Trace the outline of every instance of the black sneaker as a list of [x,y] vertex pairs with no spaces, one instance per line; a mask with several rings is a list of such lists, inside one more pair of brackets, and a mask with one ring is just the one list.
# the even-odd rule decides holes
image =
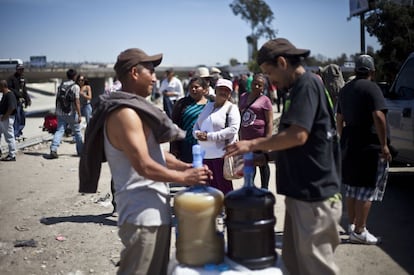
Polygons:
[[57,159],[58,157],[58,155],[56,151],[50,151],[50,159]]
[[13,157],[9,155],[8,156],[0,160],[3,161],[16,161],[16,157]]

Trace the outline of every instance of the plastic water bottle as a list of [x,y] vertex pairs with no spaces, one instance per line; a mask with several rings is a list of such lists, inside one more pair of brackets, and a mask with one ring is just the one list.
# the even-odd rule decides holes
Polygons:
[[[174,210],[176,214],[177,220],[176,257],[181,264],[192,266],[204,266],[208,264],[221,264],[224,260],[224,235],[216,230],[216,218],[222,210],[224,196],[222,192],[217,189],[204,185],[199,184],[185,189],[176,194],[174,200]],[[193,167],[202,167],[203,153],[200,145],[193,145]]]
[[244,155],[244,184],[242,188],[229,192],[225,197],[224,202],[226,214],[226,219],[228,248],[227,253],[228,257],[238,263],[252,269],[262,269],[267,267],[274,266],[277,258],[275,247],[274,227],[276,223],[274,212],[275,197],[270,191],[255,187],[253,178],[255,167],[253,161],[253,153],[248,153]]

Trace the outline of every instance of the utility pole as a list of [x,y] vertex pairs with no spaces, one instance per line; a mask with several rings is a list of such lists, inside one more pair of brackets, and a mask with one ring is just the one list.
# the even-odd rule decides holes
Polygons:
[[360,46],[361,54],[365,54],[366,53],[365,38],[365,12],[362,12],[360,15]]

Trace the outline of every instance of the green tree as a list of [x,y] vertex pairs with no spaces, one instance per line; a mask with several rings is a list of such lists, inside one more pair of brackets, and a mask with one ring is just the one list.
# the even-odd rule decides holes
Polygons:
[[375,10],[366,17],[365,24],[369,34],[376,37],[381,45],[381,48],[375,55],[377,71],[377,80],[384,80],[390,82],[393,80],[399,68],[410,53],[414,51],[414,6],[409,3],[407,5],[401,4],[396,4],[391,1],[381,1],[378,2]]
[[240,64],[237,59],[233,58],[231,58],[229,62],[229,63],[231,66],[235,66],[239,64]]
[[229,5],[233,12],[236,16],[240,15],[243,20],[248,22],[250,26],[251,32],[246,38],[247,42],[253,49],[251,58],[249,56],[249,69],[254,72],[256,72],[259,70],[255,60],[257,53],[258,47],[257,45],[259,38],[263,38],[272,39],[276,37],[277,31],[273,29],[271,24],[274,18],[273,12],[267,4],[262,0],[235,0]]

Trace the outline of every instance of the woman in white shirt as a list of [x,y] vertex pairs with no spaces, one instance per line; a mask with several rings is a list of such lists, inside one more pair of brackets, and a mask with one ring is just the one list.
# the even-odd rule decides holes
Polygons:
[[210,182],[210,186],[219,189],[225,194],[233,190],[232,182],[223,178],[223,158],[225,151],[225,146],[238,140],[238,133],[240,125],[240,115],[238,107],[230,101],[233,88],[232,81],[225,79],[219,79],[216,84],[215,91],[216,95],[215,102],[210,102],[205,106],[193,128],[193,136],[197,139],[199,144],[205,152],[204,162],[213,172],[213,178]]

